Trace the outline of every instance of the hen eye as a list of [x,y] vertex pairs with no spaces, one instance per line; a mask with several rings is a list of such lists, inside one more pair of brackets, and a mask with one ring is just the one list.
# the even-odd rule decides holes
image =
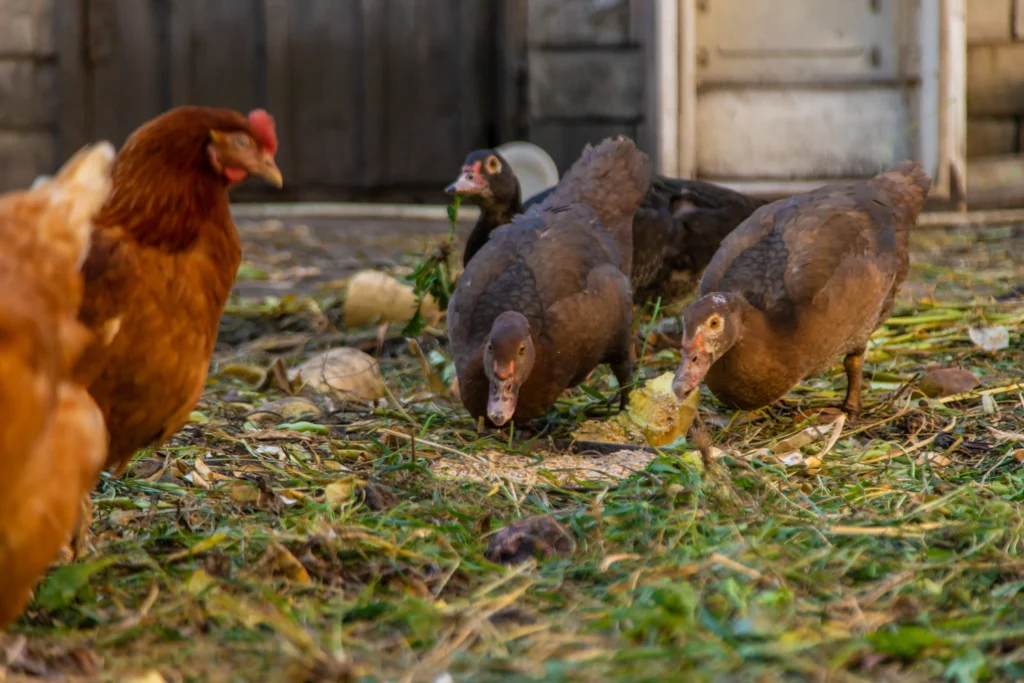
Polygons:
[[234,140],[234,145],[237,147],[246,148],[250,148],[253,146],[253,142],[249,136],[245,135],[237,135]]
[[709,328],[713,330],[718,329],[721,323],[721,319],[717,317],[709,319]]
[[501,170],[501,165],[500,161],[496,157],[492,155],[487,158],[486,163],[486,169],[489,174],[498,174]]
[[518,352],[520,356],[525,355],[526,349],[525,345],[521,345],[519,348]]

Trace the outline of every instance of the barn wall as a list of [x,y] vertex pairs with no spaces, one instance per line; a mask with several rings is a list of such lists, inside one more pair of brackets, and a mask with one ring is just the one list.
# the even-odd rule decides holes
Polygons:
[[624,134],[636,139],[642,148],[651,152],[653,140],[650,135],[647,73],[649,23],[646,12],[650,2],[635,0],[528,0],[526,28],[526,113],[528,138],[549,152],[562,172],[575,161],[584,145],[613,135]]
[[[514,127],[503,126],[499,138],[525,137],[545,147],[563,170],[575,159],[584,144],[619,132],[636,137],[645,149],[654,147],[649,122],[650,107],[649,10],[651,0],[523,0],[523,47],[512,45],[511,52],[521,52],[520,73],[508,73],[507,98],[522,100],[512,105],[522,107]],[[37,175],[56,168],[58,138],[68,127],[58,109],[74,84],[60,83],[54,23],[54,6],[57,1],[75,4],[76,0],[0,0],[0,191],[26,186]],[[1024,153],[1024,59],[1024,0],[988,0],[968,3],[968,154],[972,157]]]
[[985,0],[969,2],[967,10],[968,69],[967,78],[968,125],[967,136],[967,153],[970,158],[1021,153],[1024,149],[1022,142],[1024,135],[1024,44],[1024,0]]
[[52,170],[55,161],[56,85],[55,52],[52,25],[53,0],[0,0],[0,191],[27,186],[38,174]]

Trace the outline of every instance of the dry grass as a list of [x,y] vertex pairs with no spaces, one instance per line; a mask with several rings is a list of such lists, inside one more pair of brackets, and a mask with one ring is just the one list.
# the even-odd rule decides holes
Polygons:
[[[314,350],[345,343],[375,349],[374,332],[335,333],[337,302],[305,300],[232,305],[207,392],[192,422],[167,449],[141,457],[124,480],[104,479],[96,494],[95,555],[52,574],[18,628],[30,647],[7,653],[23,667],[85,673],[104,681],[157,669],[170,681],[432,680],[443,671],[465,681],[762,680],[1011,680],[1024,678],[1024,442],[1023,342],[1024,298],[994,299],[1024,281],[1021,240],[1004,231],[915,235],[915,263],[905,302],[876,338],[868,365],[872,380],[862,421],[844,429],[820,462],[799,458],[790,466],[769,455],[778,442],[816,423],[815,410],[839,404],[845,383],[840,372],[809,380],[771,410],[734,416],[706,396],[701,408],[719,459],[694,457],[692,443],[661,451],[643,473],[619,481],[582,485],[538,472],[529,482],[501,476],[485,484],[435,476],[434,461],[473,462],[480,453],[506,452],[529,458],[542,443],[476,433],[465,412],[435,399],[403,340],[387,341],[380,359],[391,396],[376,407],[328,406],[315,421],[256,424],[245,417],[254,407],[282,395],[273,374],[257,388],[239,379],[238,364],[266,370],[280,356],[291,366]],[[576,535],[576,554],[501,568],[483,557],[490,533],[516,519],[550,513]],[[952,400],[926,400],[913,392],[913,382],[931,363],[968,368],[982,380],[981,389]],[[560,401],[548,436],[567,436],[594,398],[578,389]],[[983,324],[1010,327],[1011,348],[989,353],[973,346],[967,328]],[[439,375],[451,377],[445,347],[427,332],[422,344]],[[675,352],[649,350],[644,360],[645,377],[673,367]],[[598,374],[592,388],[607,390],[607,374]],[[807,456],[820,454],[822,442],[804,448]]]

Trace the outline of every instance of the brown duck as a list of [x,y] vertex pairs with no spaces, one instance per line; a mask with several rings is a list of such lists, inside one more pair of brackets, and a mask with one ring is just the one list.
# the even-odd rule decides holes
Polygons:
[[683,318],[682,361],[674,381],[675,392],[682,398],[703,381],[717,398],[733,408],[752,409],[770,404],[788,392],[800,379],[826,371],[842,355],[849,384],[843,409],[855,417],[860,408],[860,392],[864,355],[870,334],[890,315],[896,293],[908,274],[908,232],[916,222],[932,183],[919,163],[903,161],[870,180],[829,184],[809,193],[778,201],[760,208],[725,239],[706,270],[699,286],[702,297],[686,309]]
[[[649,189],[633,220],[633,252],[630,278],[637,304],[660,296],[665,302],[680,298],[692,292],[700,273],[710,260],[725,236],[765,202],[707,182],[670,179],[654,175]],[[463,260],[466,265],[495,229],[511,221],[513,217],[541,203],[554,191],[552,187],[522,202],[520,185],[510,165],[493,149],[480,149],[472,152],[466,157],[459,178],[445,189],[449,192],[459,194],[481,208],[480,216],[466,243]]]
[[579,384],[599,364],[609,362],[620,385],[621,402],[625,402],[633,368],[630,328],[632,299],[628,277],[631,268],[632,218],[650,183],[650,160],[624,137],[588,147],[558,186],[544,201],[492,233],[461,275],[448,309],[448,329],[463,403],[474,419],[484,415],[496,427],[512,419],[523,422],[543,415],[565,389]]

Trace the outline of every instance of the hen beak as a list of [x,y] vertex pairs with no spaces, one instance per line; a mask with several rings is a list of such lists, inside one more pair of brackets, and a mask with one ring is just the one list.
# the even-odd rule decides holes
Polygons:
[[491,380],[487,409],[487,417],[495,426],[500,427],[512,419],[516,409],[519,389],[519,383],[513,375],[506,379],[495,377]]
[[452,183],[445,188],[445,192],[450,195],[454,194],[467,195],[474,195],[479,194],[486,188],[487,184],[483,177],[476,173],[471,171],[466,171],[461,174],[456,181]]
[[269,153],[265,153],[261,159],[260,163],[252,170],[252,174],[261,178],[276,188],[280,190],[283,186],[283,177],[281,172],[277,166],[273,156]]
[[673,382],[673,391],[680,400],[685,400],[688,395],[700,385],[711,365],[711,354],[707,351],[699,336],[692,342],[683,339],[681,361]]

